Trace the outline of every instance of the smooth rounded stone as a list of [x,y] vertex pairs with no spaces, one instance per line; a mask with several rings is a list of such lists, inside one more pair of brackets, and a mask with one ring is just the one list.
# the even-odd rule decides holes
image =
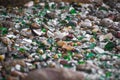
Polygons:
[[35,4],[34,3],[33,1],[30,1],[25,4],[23,5],[26,7],[31,7]]
[[120,11],[120,3],[116,3],[115,8],[119,13]]
[[8,50],[6,46],[2,43],[0,41],[0,54],[4,54],[8,52]]
[[112,60],[110,56],[103,55],[100,59],[102,61],[108,61],[113,60],[113,58]]
[[85,76],[82,72],[79,72],[67,69],[61,68],[48,68],[44,69],[39,69],[29,72],[28,75],[21,79],[24,80],[36,80],[34,79],[43,80],[59,80],[57,79],[62,80],[84,80],[85,79],[84,75]]
[[49,12],[51,13],[48,13],[44,16],[49,19],[53,19],[57,17],[57,15],[53,12]]
[[106,33],[108,34],[104,35],[104,39],[111,39],[109,40],[113,39],[114,35],[113,37],[112,33]]
[[63,65],[69,65],[68,61],[66,60],[60,60],[59,63]]
[[76,70],[79,71],[84,71],[88,73],[91,73],[93,71],[91,70],[92,68],[90,65],[86,64],[80,64],[76,66]]
[[61,47],[64,45],[67,45],[67,42],[61,40],[57,42],[57,45]]
[[48,63],[48,67],[50,68],[54,68],[57,67],[56,63],[51,61],[51,62]]
[[107,16],[107,12],[105,11],[101,11],[103,10],[99,11],[96,11],[94,14],[95,16],[101,19],[105,18]]
[[76,27],[77,25],[77,21],[74,20],[70,20],[72,21],[68,21],[70,22],[66,25],[71,26],[72,26]]
[[14,23],[11,21],[2,21],[1,23],[3,27],[9,28],[13,28],[14,27]]
[[92,27],[92,22],[88,19],[84,20],[86,21],[81,22],[81,26],[84,27]]
[[67,33],[69,32],[63,32],[57,31],[54,33],[56,39],[57,38],[62,39],[69,34]]
[[66,37],[66,38],[73,39],[74,37],[74,35],[72,34],[68,34]]
[[45,62],[41,62],[40,64],[42,68],[45,68],[49,65]]
[[39,3],[40,7],[44,8],[45,7],[45,3],[43,2],[41,2]]
[[31,37],[32,35],[32,31],[30,29],[26,28],[25,28],[21,30],[20,34],[26,37]]
[[11,45],[12,43],[12,42],[9,38],[5,37],[1,37],[0,40],[6,45]]
[[120,31],[117,31],[116,36],[118,38],[120,38]]
[[120,21],[120,13],[118,13],[117,15],[116,13],[115,19],[116,21]]
[[106,26],[104,27],[109,27],[113,22],[114,21],[108,18],[105,18],[101,20],[101,25]]
[[66,51],[70,51],[74,49],[74,47],[69,45],[63,45],[62,48],[68,50]]
[[114,66],[118,67],[119,69],[120,65],[120,60],[119,59],[114,62]]
[[37,53],[42,54],[40,55],[44,54],[44,51],[42,49],[37,49]]
[[83,58],[83,55],[81,54],[74,54],[73,57],[73,59],[79,59]]
[[5,59],[5,55],[0,55],[0,61],[3,61]]
[[57,8],[61,8],[60,9],[65,7],[66,6],[65,3],[60,1],[57,6]]
[[37,23],[33,23],[29,26],[33,29],[39,29],[40,27]]
[[120,51],[120,45],[119,45],[115,47],[118,49],[116,50]]

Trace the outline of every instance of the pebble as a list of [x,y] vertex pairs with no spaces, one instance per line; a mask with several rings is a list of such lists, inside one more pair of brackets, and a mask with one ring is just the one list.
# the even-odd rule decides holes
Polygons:
[[67,33],[69,32],[62,32],[58,31],[54,33],[56,39],[57,38],[62,39],[69,34]]
[[0,43],[0,54],[4,54],[8,52],[8,50],[6,46],[2,43]]
[[101,20],[101,25],[106,26],[104,27],[109,27],[113,22],[114,21],[108,18],[105,18]]
[[116,37],[119,38],[120,38],[120,31],[117,31]]
[[21,30],[20,34],[26,37],[31,37],[32,35],[32,31],[30,29],[26,28],[25,28]]
[[114,35],[113,37],[112,33],[106,33],[108,34],[104,35],[104,39],[109,39],[109,40],[113,39]]
[[31,26],[31,28],[35,29],[39,29],[41,27],[36,23],[32,23]]
[[77,59],[75,58],[79,59],[83,58],[83,55],[81,54],[74,54],[73,57],[73,59]]
[[34,3],[33,1],[29,1],[29,2],[23,5],[26,7],[31,7],[35,4]]
[[6,45],[11,45],[12,43],[12,42],[9,38],[5,37],[1,37],[1,41]]
[[91,27],[92,26],[92,22],[88,19],[84,20],[86,21],[81,22],[81,26],[84,27]]
[[74,49],[74,47],[69,45],[63,45],[62,48],[67,50],[70,51]]
[[5,55],[0,55],[0,61],[3,61],[5,59]]
[[64,45],[67,45],[67,42],[61,40],[57,42],[57,45],[61,47]]

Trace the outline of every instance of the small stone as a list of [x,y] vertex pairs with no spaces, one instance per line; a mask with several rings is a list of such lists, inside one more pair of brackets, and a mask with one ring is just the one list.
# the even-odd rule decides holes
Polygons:
[[57,42],[57,45],[61,47],[64,45],[67,45],[67,42],[61,40]]
[[3,61],[5,59],[5,55],[0,55],[0,61]]
[[52,57],[55,59],[58,59],[59,58],[58,54],[56,54]]
[[57,15],[53,12],[49,12],[51,13],[48,13],[44,16],[49,19],[53,19],[57,17]]
[[92,32],[96,33],[100,30],[98,28],[94,28],[92,31]]
[[75,58],[79,59],[83,58],[83,55],[81,54],[75,54],[74,53],[73,58],[77,59]]
[[32,23],[31,26],[31,28],[35,29],[39,29],[41,27],[36,23]]
[[38,49],[37,52],[42,55],[44,52],[42,49]]
[[60,62],[59,63],[63,65],[68,65],[69,64],[67,60],[60,60]]
[[90,38],[90,42],[95,42],[97,41],[93,38]]
[[101,20],[101,24],[106,27],[109,27],[113,22],[114,21],[108,18],[105,18]]
[[69,45],[63,45],[62,48],[67,50],[70,51],[74,49],[75,48]]
[[84,27],[91,27],[92,26],[92,22],[89,20],[87,19],[83,22],[81,22],[81,26]]
[[71,39],[75,36],[73,34],[68,34],[66,37]]
[[113,39],[113,37],[112,33],[107,33],[104,37],[104,39],[111,39],[109,40]]
[[39,3],[41,1],[39,0],[34,0],[35,4]]
[[68,26],[76,27],[77,26],[77,22],[72,20],[70,22],[69,20]]
[[6,45],[11,45],[12,43],[12,42],[9,38],[5,37],[1,37],[1,41]]
[[96,53],[104,53],[105,51],[99,47],[95,47],[94,50]]
[[3,21],[1,22],[3,27],[10,28],[14,27],[14,25],[12,21]]
[[120,51],[120,46],[116,46],[117,50]]
[[31,37],[32,35],[32,31],[30,29],[26,28],[25,28],[21,30],[20,34],[26,37]]
[[4,54],[8,52],[8,50],[6,46],[2,43],[0,43],[0,54]]
[[58,31],[53,34],[55,34],[55,38],[63,39],[64,37],[68,35],[68,32],[62,32]]
[[120,31],[117,31],[116,37],[119,38],[120,38]]
[[34,3],[33,1],[29,1],[29,2],[23,5],[26,7],[31,7],[35,4]]

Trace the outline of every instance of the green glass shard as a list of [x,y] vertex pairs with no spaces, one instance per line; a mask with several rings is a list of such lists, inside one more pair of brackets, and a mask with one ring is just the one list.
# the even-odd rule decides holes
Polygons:
[[95,49],[93,48],[97,45],[95,43],[91,43],[89,48],[91,49]]
[[96,55],[95,54],[91,52],[87,54],[86,57],[87,58],[92,58]]
[[76,14],[76,10],[74,8],[70,10],[70,14]]
[[8,33],[8,29],[3,27],[0,27],[0,32],[1,30],[2,35],[4,35]]
[[108,42],[105,46],[104,48],[105,50],[112,51],[115,46],[116,45],[112,42]]

